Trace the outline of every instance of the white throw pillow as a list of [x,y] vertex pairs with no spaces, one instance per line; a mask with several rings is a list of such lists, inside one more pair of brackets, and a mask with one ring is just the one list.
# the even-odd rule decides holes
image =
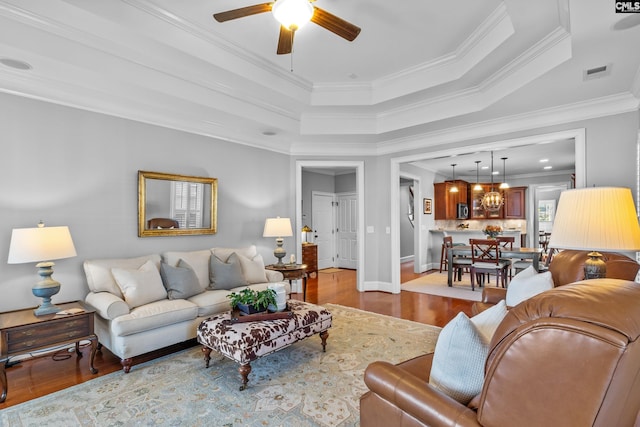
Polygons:
[[507,314],[507,306],[504,299],[502,300],[488,309],[483,311],[475,316],[472,317],[471,320],[478,330],[489,344],[497,328]]
[[268,282],[265,271],[265,267],[263,259],[261,255],[257,255],[251,259],[239,254],[238,255],[243,276],[249,284],[259,283],[263,283]]
[[547,290],[553,289],[554,285],[551,272],[537,273],[532,265],[513,277],[508,286],[506,294],[506,305],[512,308],[521,302]]
[[435,348],[430,375],[429,384],[466,406],[482,390],[484,379],[484,365],[489,351],[488,342],[471,320],[465,314],[461,312],[443,328],[439,335]]
[[117,284],[121,290],[125,300],[129,307],[133,308],[156,301],[167,298],[166,288],[165,290],[158,268],[150,259],[136,270],[131,269],[115,268],[111,270]]

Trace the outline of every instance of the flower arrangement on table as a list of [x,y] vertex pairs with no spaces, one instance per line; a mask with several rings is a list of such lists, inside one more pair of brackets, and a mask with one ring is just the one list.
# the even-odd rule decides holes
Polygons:
[[500,234],[502,233],[502,229],[500,226],[494,225],[488,225],[483,229],[483,233],[489,237],[490,238],[495,238]]

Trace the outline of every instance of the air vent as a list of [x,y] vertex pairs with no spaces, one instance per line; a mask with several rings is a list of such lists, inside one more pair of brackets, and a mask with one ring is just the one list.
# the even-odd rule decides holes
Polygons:
[[603,77],[610,75],[611,69],[611,64],[601,66],[588,69],[583,71],[583,77],[584,81]]

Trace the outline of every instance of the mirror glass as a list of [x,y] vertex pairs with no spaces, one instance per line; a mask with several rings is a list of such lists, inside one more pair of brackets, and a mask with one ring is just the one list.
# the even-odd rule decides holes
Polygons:
[[138,237],[181,235],[215,234],[217,230],[217,179],[143,171],[138,171]]

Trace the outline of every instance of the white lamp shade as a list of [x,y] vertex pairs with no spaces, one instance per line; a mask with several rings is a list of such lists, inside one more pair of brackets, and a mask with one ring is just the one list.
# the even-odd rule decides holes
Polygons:
[[8,264],[14,264],[45,261],[73,257],[77,255],[68,226],[59,226],[57,227],[45,227],[13,229],[11,239],[8,260]]
[[566,190],[561,193],[549,243],[549,247],[561,249],[589,250],[594,251],[635,251],[640,250],[640,227],[631,192],[629,188],[601,187]]
[[310,21],[313,15],[314,9],[309,0],[277,0],[272,7],[272,12],[276,20],[284,27],[291,30],[300,28]]
[[267,218],[265,222],[263,237],[285,237],[292,236],[293,234],[290,218],[282,218],[278,217],[276,218]]

